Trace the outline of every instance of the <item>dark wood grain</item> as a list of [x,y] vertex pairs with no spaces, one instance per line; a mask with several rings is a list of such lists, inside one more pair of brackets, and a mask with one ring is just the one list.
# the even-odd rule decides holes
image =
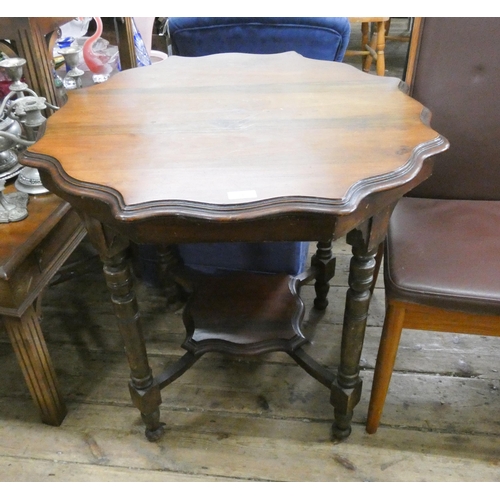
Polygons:
[[[146,68],[138,68],[121,73],[105,84],[73,92],[67,105],[51,120],[45,137],[34,146],[25,161],[47,168],[62,191],[95,197],[110,205],[114,214],[124,219],[144,218],[170,213],[214,220],[247,219],[266,214],[286,211],[333,212],[351,212],[366,194],[406,181],[418,171],[423,158],[446,147],[443,139],[419,120],[423,106],[398,90],[399,80],[366,75],[347,65],[306,59],[294,53],[266,56],[223,54],[194,59],[175,57]],[[255,190],[255,197],[232,201],[230,195]],[[33,153],[57,156],[57,161],[34,157]]]

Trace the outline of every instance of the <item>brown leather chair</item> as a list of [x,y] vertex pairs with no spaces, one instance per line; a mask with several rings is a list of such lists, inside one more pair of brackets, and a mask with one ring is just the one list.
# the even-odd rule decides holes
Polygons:
[[[384,277],[387,310],[376,365],[366,428],[369,433],[377,432],[403,328],[422,330],[500,336],[500,99],[500,53],[495,49],[500,43],[500,18],[425,18],[420,24],[420,41],[414,65],[409,73],[411,94],[432,111],[432,125],[450,140],[450,150],[436,157],[433,176],[398,203],[391,219],[385,250]],[[465,33],[467,38],[457,37],[457,33]]]

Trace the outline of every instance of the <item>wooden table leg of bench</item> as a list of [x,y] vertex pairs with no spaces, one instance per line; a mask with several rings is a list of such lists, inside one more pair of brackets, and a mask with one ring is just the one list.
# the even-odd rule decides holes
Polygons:
[[32,397],[40,411],[42,421],[47,424],[57,426],[61,424],[67,412],[66,408],[59,389],[55,372],[45,341],[38,317],[34,307],[30,306],[21,318],[8,316],[3,316],[3,320],[22,371]]

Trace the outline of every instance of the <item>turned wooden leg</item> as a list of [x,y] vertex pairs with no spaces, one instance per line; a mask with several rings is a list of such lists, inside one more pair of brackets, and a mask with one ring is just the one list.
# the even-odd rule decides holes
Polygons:
[[389,304],[386,313],[376,363],[370,400],[366,428],[367,432],[372,434],[377,431],[383,410],[396,358],[405,316],[405,308],[401,305],[397,305]]
[[364,338],[367,317],[371,294],[371,287],[375,265],[376,249],[367,251],[363,241],[354,234],[351,242],[353,255],[350,266],[349,281],[349,288],[347,292],[341,350],[341,358],[336,381],[332,387],[331,401],[335,409],[335,422],[333,428],[333,435],[338,438],[345,438],[351,433],[351,422],[353,409],[360,400],[362,383],[359,374],[359,364]]
[[33,306],[29,306],[21,318],[7,316],[3,316],[4,323],[31,395],[41,414],[41,418],[44,423],[55,426],[59,426],[65,418],[67,411],[60,392],[55,372],[44,338],[40,325],[38,316]]
[[[368,49],[371,53],[376,54],[376,72],[378,76],[385,76],[385,38],[386,28],[384,22],[378,22],[376,25],[376,31],[373,33],[369,42],[363,42],[362,47]],[[370,53],[364,57],[362,68],[366,72],[370,72],[371,66],[374,58]],[[368,33],[366,36],[366,40],[368,40]],[[364,35],[362,40],[365,40]],[[363,23],[367,25],[370,23]]]
[[[370,42],[370,22],[362,22],[361,25],[361,36],[362,34],[361,43],[361,50],[365,51],[367,46]],[[371,55],[367,54],[362,57],[362,65],[363,71],[368,72],[370,71],[371,64],[373,59]]]
[[312,258],[312,266],[316,268],[316,278],[314,288],[315,286],[316,297],[314,301],[314,307],[319,310],[324,310],[328,304],[327,296],[330,288],[329,281],[334,276],[336,260],[332,255],[332,240],[317,243],[317,250],[315,254]]
[[385,76],[385,23],[381,22],[377,23],[378,27],[377,29],[376,48],[377,55],[376,68],[376,72],[378,76]]
[[173,304],[186,299],[184,291],[179,285],[176,279],[176,273],[178,273],[182,266],[182,262],[178,254],[177,247],[173,245],[159,245],[156,247],[158,255],[158,271],[160,275],[160,279],[161,287],[165,294],[168,304]]
[[106,282],[111,294],[111,298],[128,359],[131,372],[131,377],[129,385],[132,401],[139,410],[146,426],[146,436],[151,442],[156,440],[163,434],[163,425],[160,421],[159,406],[161,402],[160,388],[152,382],[154,382],[151,369],[148,360],[145,343],[140,324],[140,316],[133,286],[133,281],[129,259],[125,249],[112,257],[103,259]]

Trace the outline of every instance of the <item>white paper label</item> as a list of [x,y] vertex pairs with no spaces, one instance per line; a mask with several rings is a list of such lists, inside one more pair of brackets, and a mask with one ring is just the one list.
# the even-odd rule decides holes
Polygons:
[[247,199],[253,199],[257,198],[257,194],[255,190],[246,190],[244,191],[235,191],[229,192],[227,193],[228,199],[232,200]]

